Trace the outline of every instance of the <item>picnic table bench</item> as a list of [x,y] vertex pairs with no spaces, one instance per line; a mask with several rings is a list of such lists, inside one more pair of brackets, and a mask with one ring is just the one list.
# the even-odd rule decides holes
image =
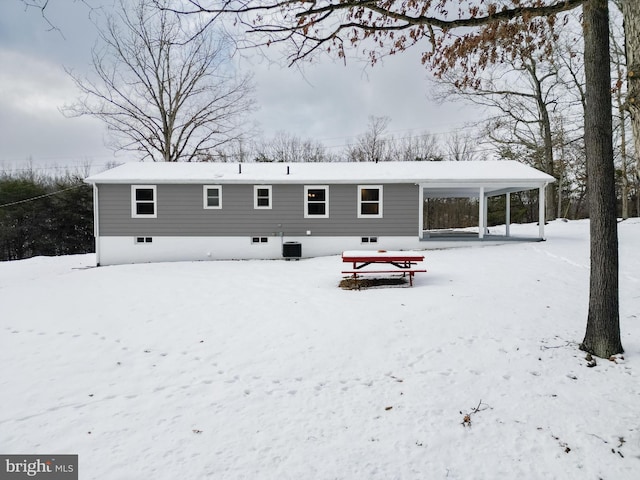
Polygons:
[[[353,275],[354,281],[358,275],[369,274],[402,273],[405,277],[408,273],[410,286],[413,286],[413,277],[415,273],[428,271],[425,269],[417,269],[413,267],[418,263],[424,260],[424,256],[416,252],[406,251],[393,251],[380,250],[376,251],[343,251],[342,256],[343,263],[352,263],[352,270],[345,270],[341,273]],[[395,267],[393,269],[389,268],[383,270],[366,268],[371,265],[377,267],[378,265]]]

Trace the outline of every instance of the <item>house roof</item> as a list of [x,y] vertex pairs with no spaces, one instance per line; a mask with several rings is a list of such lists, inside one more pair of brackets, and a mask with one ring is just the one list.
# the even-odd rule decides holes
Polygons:
[[141,162],[125,164],[87,178],[85,182],[95,184],[166,184],[170,183],[227,184],[291,184],[310,183],[317,184],[386,183],[414,183],[425,187],[451,191],[453,197],[468,188],[481,186],[496,191],[516,191],[525,188],[538,188],[554,181],[553,177],[536,169],[515,161],[431,162],[421,162],[417,162],[315,163],[160,163]]

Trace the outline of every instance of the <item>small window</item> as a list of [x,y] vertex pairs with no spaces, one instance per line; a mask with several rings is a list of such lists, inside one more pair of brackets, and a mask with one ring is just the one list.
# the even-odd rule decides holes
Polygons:
[[376,185],[370,186],[358,186],[358,218],[382,218],[383,214],[383,190],[382,186]]
[[329,186],[304,186],[305,196],[305,209],[304,218],[328,218],[329,216],[328,202],[329,194]]
[[157,202],[156,185],[132,185],[132,218],[157,218]]
[[361,243],[365,244],[376,243],[378,242],[378,238],[376,237],[362,237],[361,239]]
[[268,243],[268,237],[252,237],[252,239],[251,243],[254,244]]
[[254,209],[272,209],[272,187],[269,185],[255,185],[254,188]]
[[135,243],[137,244],[152,243],[153,240],[152,237],[136,237],[135,239]]
[[222,209],[222,186],[215,186],[205,185],[203,188],[203,200],[205,209]]

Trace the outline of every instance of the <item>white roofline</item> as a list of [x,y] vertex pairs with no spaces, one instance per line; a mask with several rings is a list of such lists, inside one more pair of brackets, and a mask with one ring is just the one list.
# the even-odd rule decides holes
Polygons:
[[425,188],[452,187],[470,188],[487,185],[533,188],[546,185],[555,181],[553,177],[526,165],[513,161],[481,161],[477,162],[434,162],[320,163],[269,164],[259,163],[230,164],[226,163],[128,163],[107,171],[88,177],[85,181],[92,184],[307,184],[399,183],[420,185]]

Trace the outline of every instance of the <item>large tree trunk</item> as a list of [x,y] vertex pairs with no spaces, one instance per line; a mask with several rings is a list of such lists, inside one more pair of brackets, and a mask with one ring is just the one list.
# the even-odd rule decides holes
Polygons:
[[625,105],[630,114],[633,134],[636,158],[636,174],[639,181],[640,179],[640,2],[637,0],[620,0],[624,21],[625,43],[625,48],[627,65],[628,85],[627,100]]
[[580,348],[604,359],[623,351],[620,337],[618,287],[618,251],[616,205],[612,136],[610,56],[609,45],[608,0],[588,0],[584,5],[585,73],[586,83],[585,140],[588,179],[587,184],[589,200],[591,260],[589,306],[586,333]]

